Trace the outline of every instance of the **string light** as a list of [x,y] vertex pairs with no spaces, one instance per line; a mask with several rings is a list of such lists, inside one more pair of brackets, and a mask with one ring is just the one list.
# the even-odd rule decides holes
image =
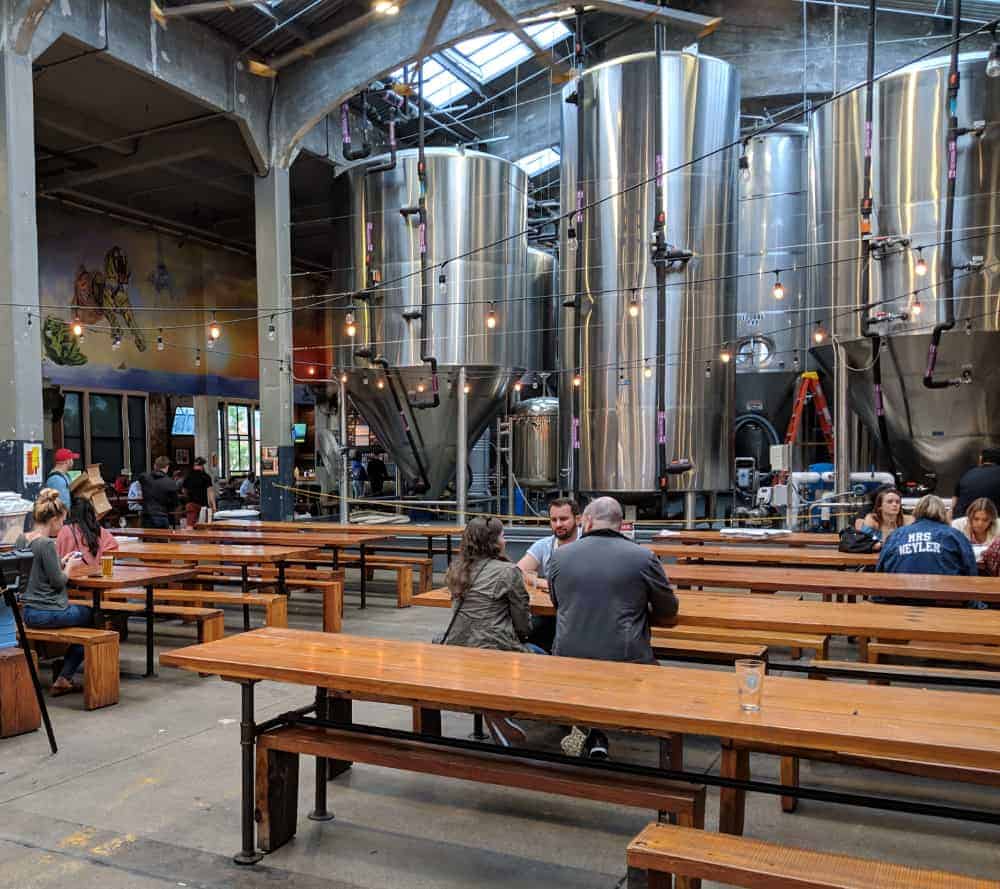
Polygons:
[[374,12],[380,15],[391,16],[396,16],[399,12],[399,5],[391,0],[375,0],[372,8]]
[[215,340],[211,338],[209,338],[206,343],[207,350],[214,350]]
[[920,300],[918,294],[914,291],[909,308],[910,316],[917,317],[922,313],[922,305]]
[[643,376],[647,379],[651,379],[653,375],[653,369],[649,366],[648,359],[645,359],[645,365],[643,369]]
[[516,393],[520,393],[522,390],[522,385],[519,381],[514,384],[513,388]]
[[273,342],[276,337],[276,329],[274,323],[274,316],[272,315],[270,319],[269,325],[267,331],[267,339]]
[[416,387],[417,394],[418,393],[422,393],[421,394],[425,391],[425,385],[422,383],[418,383]]
[[307,374],[310,376],[315,376],[316,372],[316,368],[314,366],[310,365],[307,369]]
[[200,350],[196,350],[195,361],[195,366],[201,368],[201,359]]
[[466,395],[470,394],[471,392],[471,388],[472,388],[470,384],[466,383],[464,386],[463,390]]
[[928,268],[927,264],[922,254],[922,248],[917,248],[918,257],[914,268],[915,274],[922,277],[927,274]]
[[822,321],[818,320],[814,323],[816,324],[813,334],[814,343],[819,344],[823,343],[826,338],[827,333],[823,325]]
[[165,345],[162,330],[160,327],[156,341],[156,349],[161,352],[165,350]]
[[578,373],[574,375],[572,383],[574,387],[580,387],[582,384],[582,376]]
[[71,331],[74,336],[78,338],[82,338],[84,330],[83,325],[78,315],[73,317],[74,318],[71,324]]
[[576,252],[578,247],[577,238],[577,234],[575,228],[570,227],[567,231],[567,250],[572,253]]
[[349,338],[354,338],[357,332],[353,313],[348,312],[346,316],[346,333]]
[[973,328],[972,319],[970,318],[965,321],[965,332],[967,336],[971,336],[973,332]]
[[704,373],[706,379],[710,379],[712,372],[711,361],[706,361],[705,366]]
[[442,269],[438,277],[439,292],[442,297],[446,297],[448,292],[447,279],[442,266]]
[[215,313],[213,311],[208,333],[209,335],[210,341],[218,340],[221,336],[222,331],[216,319]]
[[780,272],[775,270],[775,282],[772,289],[773,297],[777,300],[782,300],[785,295],[785,289],[780,279]]
[[749,182],[751,177],[749,159],[747,151],[749,140],[747,140],[742,143],[740,156],[738,160],[739,175],[743,182]]
[[635,289],[633,289],[628,309],[628,313],[630,317],[635,318],[639,316],[640,309]]
[[113,336],[111,345],[112,349],[116,351],[120,349],[122,341],[121,336],[117,335]]
[[382,389],[384,389],[384,385],[385,385],[383,380],[379,379],[376,384],[377,388],[381,390]]
[[494,305],[495,304],[491,303],[489,309],[486,319],[486,327],[491,330],[496,328],[497,324],[497,316]]
[[340,378],[340,382],[343,384],[347,384],[348,380],[348,377],[346,373],[343,373]]
[[797,372],[800,368],[801,364],[799,350],[795,350],[793,357],[793,369]]
[[728,364],[731,360],[732,356],[728,342],[723,345],[719,355],[720,361],[724,364]]

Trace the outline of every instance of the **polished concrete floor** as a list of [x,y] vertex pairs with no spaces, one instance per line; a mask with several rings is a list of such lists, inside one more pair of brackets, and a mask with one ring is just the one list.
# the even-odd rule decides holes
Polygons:
[[[304,758],[297,838],[254,868],[238,868],[230,861],[239,844],[239,691],[231,684],[162,668],[156,680],[123,679],[119,706],[85,713],[78,698],[64,697],[50,703],[61,751],[50,757],[42,732],[0,741],[0,888],[37,889],[72,886],[82,889],[158,889],[164,887],[255,889],[336,889],[340,887],[442,889],[536,886],[554,889],[611,889],[624,884],[626,843],[652,818],[647,812],[357,765],[330,785],[331,823],[310,822],[311,762]],[[750,796],[746,834],[775,841],[1000,879],[1000,827],[804,801],[795,815],[782,814],[775,797]],[[803,785],[873,793],[1000,811],[1000,791],[976,786],[951,784],[824,764],[803,764]],[[395,610],[386,586],[363,613],[349,596],[345,631],[362,635],[428,640],[447,623],[447,612],[435,609]],[[306,689],[271,684],[258,686],[258,719],[309,701]],[[706,738],[689,738],[686,765],[696,770],[717,770],[718,744]],[[644,739],[612,737],[614,757],[652,765],[656,748]],[[400,708],[359,704],[356,718],[405,729],[410,714]],[[319,605],[302,599],[292,603],[292,626],[318,627]],[[126,668],[139,674],[143,661],[142,637],[138,632],[122,650]],[[191,641],[192,629],[168,625],[157,638],[159,650]],[[529,741],[555,750],[561,733],[557,727],[531,724]],[[471,718],[453,714],[445,716],[445,732],[458,737],[471,732]],[[777,779],[777,760],[755,755],[753,777]],[[717,825],[717,794],[709,790],[708,827]],[[235,611],[226,618],[233,632],[240,627]]]

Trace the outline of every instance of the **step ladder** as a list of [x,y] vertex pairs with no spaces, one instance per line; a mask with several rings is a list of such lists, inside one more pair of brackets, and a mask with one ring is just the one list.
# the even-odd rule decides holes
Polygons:
[[785,444],[791,445],[796,443],[806,403],[812,399],[814,409],[831,457],[835,455],[835,444],[832,417],[827,400],[820,384],[818,373],[811,371],[802,373],[798,380],[794,405],[785,438]]

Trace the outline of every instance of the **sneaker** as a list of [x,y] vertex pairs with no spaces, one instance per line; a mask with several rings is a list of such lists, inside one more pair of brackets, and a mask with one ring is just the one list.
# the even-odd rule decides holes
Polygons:
[[580,757],[587,735],[577,727],[573,726],[572,731],[561,740],[560,745],[564,754],[571,757]]
[[588,758],[595,760],[609,760],[608,740],[607,737],[603,732],[595,730],[591,730],[587,736],[584,748]]

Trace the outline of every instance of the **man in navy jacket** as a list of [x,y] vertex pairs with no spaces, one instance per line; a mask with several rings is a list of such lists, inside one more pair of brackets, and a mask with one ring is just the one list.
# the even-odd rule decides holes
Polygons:
[[877,567],[878,572],[971,576],[978,574],[975,554],[968,539],[949,525],[946,506],[941,499],[933,495],[927,495],[919,500],[913,513],[914,523],[897,529],[884,541]]

